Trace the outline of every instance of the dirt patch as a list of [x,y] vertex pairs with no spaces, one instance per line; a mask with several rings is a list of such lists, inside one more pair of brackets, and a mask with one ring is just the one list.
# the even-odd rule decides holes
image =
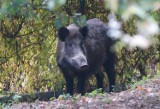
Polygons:
[[136,88],[132,90],[131,89],[129,90],[123,91],[119,93],[109,93],[111,94],[106,93],[99,95],[98,93],[98,95],[94,97],[78,96],[71,98],[59,100],[60,99],[54,99],[56,100],[46,102],[44,101],[36,101],[33,103],[21,103],[15,104],[9,108],[12,109],[160,109],[160,77],[158,77],[158,78],[150,80],[143,85]]

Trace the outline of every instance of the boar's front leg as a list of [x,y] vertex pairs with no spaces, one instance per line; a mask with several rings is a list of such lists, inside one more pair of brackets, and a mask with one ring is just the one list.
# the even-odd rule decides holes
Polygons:
[[66,93],[70,93],[68,94],[73,95],[74,79],[73,72],[71,72],[68,68],[66,61],[59,59],[58,61],[58,65],[63,75],[66,82]]
[[77,77],[78,81],[77,86],[77,92],[83,95],[85,94],[85,85],[87,77],[86,72],[82,72],[78,74]]
[[73,95],[73,91],[74,83],[74,79],[73,75],[70,75],[70,73],[66,71],[63,71],[63,75],[65,79],[66,83],[66,93],[70,93],[68,94]]

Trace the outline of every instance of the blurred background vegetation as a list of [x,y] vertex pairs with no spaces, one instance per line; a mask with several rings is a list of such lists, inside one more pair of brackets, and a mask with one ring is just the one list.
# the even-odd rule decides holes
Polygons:
[[[108,16],[110,13],[115,14],[119,22],[121,22],[122,27],[123,35],[130,35],[131,38],[139,32],[146,33],[149,26],[149,30],[154,30],[152,31],[143,37],[150,41],[150,46],[145,47],[145,50],[138,46],[134,46],[132,49],[128,48],[128,44],[122,41],[122,37],[118,39],[115,46],[117,54],[117,62],[116,66],[117,76],[117,84],[124,87],[120,87],[120,90],[123,90],[127,88],[128,84],[131,84],[145,76],[151,77],[160,72],[160,34],[158,34],[159,30],[157,32],[157,25],[160,25],[160,1],[158,0],[98,0],[0,0],[0,92],[20,93],[18,94],[27,93],[31,93],[48,91],[52,91],[63,90],[65,87],[65,83],[63,78],[57,67],[55,57],[57,39],[56,36],[56,29],[62,26],[73,22],[83,26],[86,19],[98,18],[106,22],[108,21]],[[90,78],[90,84],[91,86],[96,84],[94,78]],[[79,15],[80,11],[83,15]],[[143,21],[150,21],[146,22]]]

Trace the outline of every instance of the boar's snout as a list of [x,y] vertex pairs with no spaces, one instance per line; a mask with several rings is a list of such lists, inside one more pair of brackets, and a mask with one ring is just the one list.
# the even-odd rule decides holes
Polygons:
[[71,59],[72,60],[72,64],[77,70],[82,71],[87,70],[89,67],[88,63],[86,58],[82,57],[77,57],[77,56]]
[[80,69],[83,70],[87,70],[89,67],[87,62],[83,61],[81,63]]
[[88,65],[84,65],[79,68],[82,70],[88,70],[89,66]]

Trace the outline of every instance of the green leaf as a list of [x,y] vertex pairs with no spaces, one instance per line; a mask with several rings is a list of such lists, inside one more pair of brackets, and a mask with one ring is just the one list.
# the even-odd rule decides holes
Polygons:
[[63,5],[66,3],[66,0],[58,0],[58,4]]
[[13,99],[15,102],[19,102],[19,101],[22,97],[18,95],[14,95],[13,98]]
[[59,17],[55,20],[54,25],[55,28],[58,29],[61,27],[65,26],[68,22],[69,19],[68,16],[67,16],[62,13],[61,13],[57,16]]
[[86,17],[87,16],[83,15],[76,14],[73,18],[73,24],[74,22],[77,26],[81,27],[86,26]]
[[66,0],[49,0],[45,3],[47,3],[47,8],[51,10],[53,9],[57,9],[55,8],[60,7],[66,3]]

